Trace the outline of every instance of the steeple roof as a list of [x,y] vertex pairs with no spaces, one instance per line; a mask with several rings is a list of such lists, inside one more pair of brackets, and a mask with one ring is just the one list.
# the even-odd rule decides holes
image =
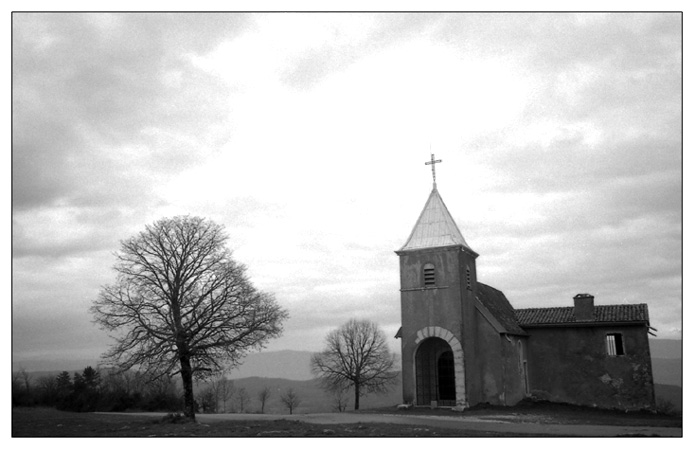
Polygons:
[[467,244],[456,224],[444,203],[435,185],[408,239],[405,244],[399,251],[403,251],[460,245],[472,250]]

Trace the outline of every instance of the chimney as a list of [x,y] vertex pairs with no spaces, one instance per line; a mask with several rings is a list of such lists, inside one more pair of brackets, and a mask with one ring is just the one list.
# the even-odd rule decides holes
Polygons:
[[574,316],[576,321],[594,321],[594,296],[587,294],[577,294],[574,298]]

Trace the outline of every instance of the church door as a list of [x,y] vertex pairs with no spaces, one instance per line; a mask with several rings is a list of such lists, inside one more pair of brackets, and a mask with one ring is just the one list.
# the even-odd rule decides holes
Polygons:
[[456,395],[454,361],[452,349],[447,342],[439,338],[428,338],[419,346],[415,356],[416,368],[416,393],[417,405],[431,406],[435,401],[437,406],[455,406]]

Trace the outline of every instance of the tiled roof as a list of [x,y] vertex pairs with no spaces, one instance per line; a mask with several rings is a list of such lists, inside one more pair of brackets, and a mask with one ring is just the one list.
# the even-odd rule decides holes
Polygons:
[[510,334],[527,334],[518,325],[514,309],[502,292],[485,284],[478,282],[477,297],[490,312]]
[[626,304],[622,305],[594,305],[594,318],[590,321],[576,321],[574,314],[574,307],[559,307],[519,309],[515,310],[517,321],[520,326],[577,324],[592,323],[644,322],[649,324],[648,309],[646,304]]
[[444,203],[435,186],[432,191],[408,239],[405,244],[399,251],[404,251],[428,248],[443,247],[455,245],[461,245],[470,249]]

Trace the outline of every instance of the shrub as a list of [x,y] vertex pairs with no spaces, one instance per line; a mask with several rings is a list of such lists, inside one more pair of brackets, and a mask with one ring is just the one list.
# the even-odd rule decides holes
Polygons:
[[674,404],[669,400],[661,399],[657,399],[656,406],[656,412],[660,414],[671,415],[676,414],[676,409]]

